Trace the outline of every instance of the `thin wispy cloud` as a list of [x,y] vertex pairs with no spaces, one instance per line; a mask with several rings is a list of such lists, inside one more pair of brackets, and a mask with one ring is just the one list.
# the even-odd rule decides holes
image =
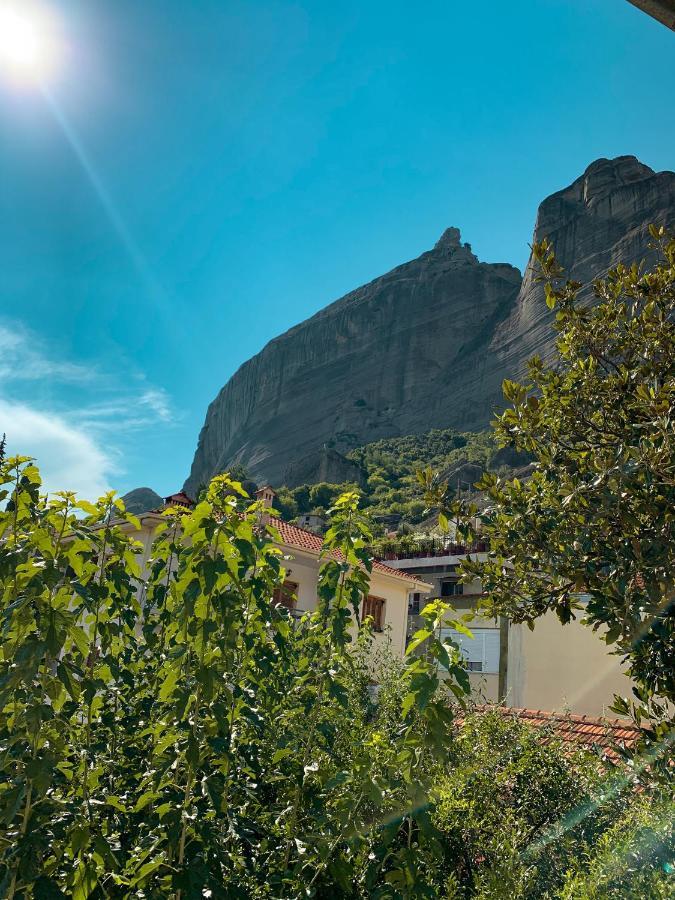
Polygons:
[[[162,388],[151,385],[142,373],[106,373],[103,368],[58,358],[39,337],[19,324],[2,322],[0,326],[0,433],[7,432],[9,454],[33,455],[40,466],[46,491],[69,489],[93,499],[112,487],[117,476],[123,474],[124,444],[130,440],[132,434],[146,429],[171,426],[177,419],[168,393]],[[45,398],[41,389],[47,386],[49,397],[58,396],[58,402]]]
[[78,412],[80,420],[92,429],[131,431],[149,427],[158,424],[170,424],[176,421],[176,415],[172,409],[170,398],[166,391],[160,388],[143,389],[142,391],[121,389],[114,397],[109,400],[82,407]]
[[51,358],[42,344],[38,336],[19,325],[0,322],[0,382],[29,381],[51,378],[64,383],[82,383],[93,380],[98,374],[94,368]]
[[139,401],[141,405],[149,410],[162,422],[168,422],[172,421],[174,417],[167,392],[163,389],[152,388],[145,391],[142,395]]

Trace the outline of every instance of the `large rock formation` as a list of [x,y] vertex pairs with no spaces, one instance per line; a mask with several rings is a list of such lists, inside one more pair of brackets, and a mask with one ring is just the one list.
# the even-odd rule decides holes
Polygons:
[[[539,207],[532,242],[548,238],[554,246],[557,257],[568,277],[587,285],[596,277],[622,262],[628,265],[654,256],[648,231],[649,223],[675,225],[675,173],[668,171],[656,173],[633,156],[622,156],[612,160],[602,159],[593,162],[582,175],[566,188],[546,198]],[[546,359],[554,349],[552,323],[554,315],[544,303],[544,287],[536,278],[536,270],[530,258],[516,303],[509,317],[499,325],[490,343],[488,380],[493,384],[492,401],[496,400],[503,377],[517,377],[523,373],[526,360],[536,353]],[[581,293],[590,301],[591,291],[588,287]]]
[[[312,458],[330,447],[342,452],[372,440],[446,426],[468,430],[486,427],[500,401],[502,378],[518,376],[532,353],[550,354],[553,344],[550,315],[530,261],[523,280],[514,266],[479,262],[456,228],[449,228],[431,251],[360,288],[274,340],[236,372],[209,407],[185,490],[195,496],[199,486],[234,462],[242,462],[257,479],[293,484]],[[675,173],[656,173],[633,157],[596,161],[568,187],[544,200],[538,211],[534,240],[549,236],[571,277],[585,282],[621,261],[630,263],[648,254],[648,223],[675,223]]]
[[334,450],[325,447],[318,451],[312,451],[308,456],[296,461],[291,461],[286,469],[284,480],[288,485],[325,483],[340,484],[350,482],[364,487],[368,475],[360,465]]
[[136,515],[140,515],[151,510],[156,510],[163,506],[163,498],[150,488],[146,487],[139,487],[127,493],[121,498],[124,502],[127,511]]
[[194,495],[200,485],[235,460],[243,462],[254,477],[278,484],[287,481],[295,464],[325,446],[342,451],[372,440],[445,425],[472,427],[484,423],[485,416],[477,413],[475,398],[456,404],[451,385],[465,377],[465,367],[484,353],[496,326],[511,310],[521,283],[520,271],[509,265],[480,263],[467,244],[461,244],[459,229],[449,227],[431,251],[360,288],[274,340],[238,370],[209,407],[186,490]]

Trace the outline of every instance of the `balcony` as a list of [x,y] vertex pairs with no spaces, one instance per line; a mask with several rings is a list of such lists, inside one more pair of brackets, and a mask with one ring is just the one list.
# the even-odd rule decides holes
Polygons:
[[375,558],[385,561],[392,560],[430,558],[445,556],[460,556],[472,553],[485,553],[488,549],[487,543],[483,541],[477,541],[471,544],[457,543],[438,537],[416,538],[405,536],[399,539],[388,538],[382,539],[374,543],[371,549]]

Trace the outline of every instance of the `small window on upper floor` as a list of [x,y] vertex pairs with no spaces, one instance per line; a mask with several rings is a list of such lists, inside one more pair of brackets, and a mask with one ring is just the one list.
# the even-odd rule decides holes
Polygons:
[[372,618],[372,627],[375,632],[381,632],[384,630],[385,612],[385,599],[369,596],[364,600],[362,612],[362,620],[368,618]]
[[457,596],[462,595],[464,586],[463,583],[459,583],[454,581],[443,581],[441,584],[441,596],[444,597]]
[[419,615],[420,611],[421,593],[417,592],[409,594],[408,609],[408,615]]

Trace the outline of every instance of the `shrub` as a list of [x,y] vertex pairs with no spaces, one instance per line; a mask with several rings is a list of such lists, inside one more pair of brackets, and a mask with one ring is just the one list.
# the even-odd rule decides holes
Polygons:
[[[429,756],[421,766],[432,789],[423,805],[428,817],[422,829],[414,827],[406,838],[411,861],[405,874],[417,878],[404,888],[395,877],[389,881],[397,890],[385,897],[408,896],[510,900],[630,898],[643,897],[658,900],[672,895],[673,860],[675,856],[672,789],[637,788],[633,770],[563,742],[550,730],[535,729],[517,719],[499,713],[481,711],[468,714],[446,746],[445,759]],[[378,668],[377,727],[385,742],[393,745],[400,723],[403,666],[388,658]],[[398,832],[396,846],[406,845],[405,830]],[[372,896],[355,892],[352,896]]]
[[[410,834],[424,836],[432,760],[442,756],[452,719],[432,663],[414,656],[400,672],[401,693],[396,727],[384,727],[368,696],[367,627],[352,628],[368,590],[370,535],[352,493],[336,501],[319,582],[319,608],[296,625],[272,597],[286,577],[273,526],[262,525],[262,512],[227,475],[216,477],[194,510],[169,509],[155,543],[149,577],[142,582],[133,533],[140,525],[111,493],[93,505],[64,492],[49,500],[40,494],[39,472],[30,460],[18,457],[2,463],[0,527],[0,895],[8,897],[296,897],[308,893],[368,897],[400,883],[405,897],[425,888],[408,844]],[[446,609],[440,605],[429,613],[430,627],[419,637],[433,660],[450,660],[432,633]],[[455,654],[450,671],[465,684],[466,676]]]

